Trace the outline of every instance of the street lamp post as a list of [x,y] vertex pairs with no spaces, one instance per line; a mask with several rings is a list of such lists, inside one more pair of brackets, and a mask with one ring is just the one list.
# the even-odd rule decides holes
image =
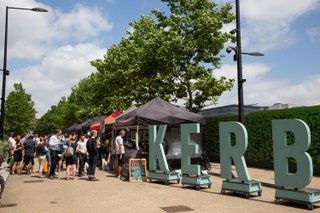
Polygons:
[[243,124],[244,124],[244,109],[243,90],[243,83],[245,82],[242,76],[242,56],[241,51],[242,53],[241,44],[241,36],[240,17],[240,11],[239,0],[236,0],[236,26],[237,32],[236,30],[237,36],[237,53],[236,51],[237,59],[237,70],[238,90],[238,104],[239,122]]
[[5,26],[5,36],[4,47],[4,51],[3,70],[2,68],[3,73],[2,86],[1,105],[0,132],[0,139],[3,139],[4,137],[4,132],[5,106],[5,99],[6,81],[6,76],[9,75],[9,71],[7,69],[7,52],[8,32],[8,13],[9,9],[22,10],[27,10],[37,12],[49,12],[45,9],[41,8],[28,8],[14,7],[10,7],[6,6]]
[[239,118],[238,119],[240,123],[244,124],[244,110],[243,89],[243,84],[246,80],[242,78],[242,54],[244,54],[254,56],[261,56],[265,55],[259,52],[242,52],[241,45],[241,36],[240,15],[240,9],[239,0],[236,0],[235,5],[236,3],[236,29],[235,29],[229,32],[232,34],[236,33],[236,38],[237,46],[235,47],[227,47],[226,51],[229,53],[232,51],[236,52],[235,53],[234,57],[234,61],[237,61],[237,72],[238,92],[238,114]]

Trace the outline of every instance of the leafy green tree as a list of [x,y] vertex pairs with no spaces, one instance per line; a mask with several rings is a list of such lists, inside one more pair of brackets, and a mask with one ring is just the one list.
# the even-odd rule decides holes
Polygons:
[[97,69],[99,74],[106,84],[114,86],[114,92],[108,95],[112,106],[123,104],[126,108],[133,103],[140,105],[156,97],[160,97],[170,101],[185,100],[185,107],[191,111],[198,111],[208,103],[216,102],[218,97],[225,91],[232,88],[234,80],[223,77],[216,79],[213,75],[213,71],[220,66],[220,61],[223,56],[219,54],[228,40],[233,38],[230,34],[220,31],[224,24],[228,24],[234,19],[234,15],[229,12],[233,7],[229,4],[220,6],[208,0],[163,0],[169,7],[171,12],[169,16],[157,10],[152,10],[151,15],[143,16],[138,21],[130,22],[133,32],[127,32],[127,37],[123,38],[118,45],[113,45],[107,52],[103,60],[99,59],[91,62]]
[[111,46],[102,59],[97,59],[90,62],[98,71],[81,80],[78,85],[72,88],[71,95],[54,106],[45,114],[39,123],[47,131],[56,127],[69,126],[76,122],[80,122],[97,116],[106,115],[117,109],[124,110],[134,103],[138,106],[147,102],[157,96],[171,102],[182,100],[186,110],[197,112],[207,104],[216,103],[223,92],[232,89],[234,79],[218,78],[214,77],[214,70],[219,68],[222,56],[220,53],[226,41],[235,39],[228,33],[222,31],[223,26],[233,21],[235,17],[230,11],[232,8],[231,4],[219,5],[209,0],[161,0],[167,4],[170,10],[169,14],[156,10],[152,10],[150,15],[143,16],[138,20],[131,22],[132,31],[127,31],[127,35],[118,43]]
[[[172,84],[167,77],[165,67],[165,62],[166,58],[163,55],[162,59],[160,55],[152,52],[161,46],[163,38],[160,31],[154,26],[155,24],[150,16],[144,16],[139,23],[141,23],[140,27],[143,29],[149,26],[151,32],[142,32],[142,36],[139,35],[129,36],[129,38],[123,38],[120,43],[109,48],[103,60],[98,59],[90,63],[98,69],[97,75],[99,79],[103,79],[103,83],[105,86],[104,90],[111,106],[109,107],[116,109],[126,109],[133,103],[139,105],[147,102],[157,96],[168,99],[173,92]],[[152,37],[151,42],[147,40]],[[137,32],[138,28],[134,31]]]
[[171,12],[169,16],[157,10],[151,11],[156,17],[161,28],[167,31],[167,40],[175,70],[173,73],[173,80],[175,83],[175,97],[185,99],[185,107],[191,111],[198,111],[205,106],[207,100],[214,104],[223,92],[232,88],[234,79],[227,80],[224,76],[217,80],[213,75],[213,71],[220,66],[220,62],[222,55],[218,55],[224,47],[224,43],[233,37],[228,33],[223,33],[221,30],[224,24],[227,24],[234,20],[234,14],[229,12],[233,7],[228,3],[219,7],[217,4],[208,0],[161,0],[167,3]]
[[30,94],[27,94],[21,83],[14,83],[14,91],[10,92],[6,100],[5,105],[5,133],[11,132],[15,132],[19,134],[22,134],[26,132],[30,132],[34,130],[35,124],[35,117],[36,111],[34,107],[34,103]]
[[113,91],[111,87],[105,83],[104,79],[96,73],[92,73],[90,76],[80,81],[77,87],[74,87],[71,94],[68,99],[69,102],[75,103],[73,107],[75,109],[77,109],[75,113],[75,117],[77,118],[77,121],[82,121],[91,118],[103,115],[106,115],[113,111],[113,109],[109,103],[109,95]]
[[88,77],[80,81],[77,86],[74,86],[70,95],[68,98],[62,97],[58,104],[54,106],[52,106],[50,110],[41,117],[38,122],[35,131],[40,134],[46,134],[54,132],[55,129],[59,128],[63,130],[77,122],[82,122],[94,117],[110,114],[112,110],[109,106],[108,101],[106,101],[108,97],[104,88],[103,80],[97,78],[99,77],[95,74],[93,74]]
[[35,131],[37,133],[41,135],[50,134],[50,133],[54,133],[56,129],[64,129],[71,125],[72,125],[72,120],[68,120],[67,117],[70,113],[67,109],[69,105],[65,97],[62,97],[57,106],[51,106],[50,110],[47,111],[39,120],[36,126]]

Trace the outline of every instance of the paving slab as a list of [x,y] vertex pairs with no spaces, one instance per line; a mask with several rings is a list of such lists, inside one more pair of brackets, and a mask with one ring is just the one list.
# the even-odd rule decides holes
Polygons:
[[[11,175],[7,180],[3,197],[0,201],[0,212],[27,212],[102,212],[135,212],[139,213],[192,212],[235,212],[239,213],[244,212],[310,212],[305,205],[289,203],[279,204],[274,204],[275,189],[271,187],[263,187],[262,196],[254,195],[247,199],[244,195],[229,193],[225,195],[221,194],[222,179],[218,175],[220,172],[220,164],[212,163],[212,169],[209,173],[212,180],[212,184],[211,189],[205,186],[198,190],[193,187],[182,187],[181,183],[172,183],[168,185],[161,182],[126,182],[114,177],[112,172],[97,170],[96,176],[100,181],[89,181],[85,178],[77,178],[73,180],[66,181],[65,176],[65,172],[59,172],[59,178],[52,180],[45,178],[38,178],[37,173],[17,175]],[[252,168],[248,168],[251,178],[265,183],[274,184],[274,175],[272,170],[268,170]],[[320,188],[320,177],[314,177],[310,186],[316,188]],[[320,205],[316,204],[313,212],[320,212]]]

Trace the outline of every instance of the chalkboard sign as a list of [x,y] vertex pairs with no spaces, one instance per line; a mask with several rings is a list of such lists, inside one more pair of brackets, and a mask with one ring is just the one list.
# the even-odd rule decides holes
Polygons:
[[134,158],[136,159],[130,159],[129,162],[129,181],[146,181],[146,159],[140,159]]
[[135,158],[136,158],[137,154],[138,151],[135,149],[127,149],[125,154],[125,158],[124,163],[122,168],[121,179],[124,180],[128,180],[130,175],[129,174],[129,165],[130,159]]

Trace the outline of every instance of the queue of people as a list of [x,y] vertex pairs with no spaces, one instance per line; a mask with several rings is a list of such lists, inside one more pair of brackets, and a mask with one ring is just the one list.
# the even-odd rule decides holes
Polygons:
[[[79,137],[75,135],[63,135],[61,130],[57,129],[54,134],[47,136],[43,136],[24,134],[22,138],[20,135],[14,134],[10,135],[8,141],[11,147],[10,154],[14,158],[14,162],[11,168],[11,174],[13,175],[18,174],[19,175],[24,173],[30,175],[33,171],[35,158],[38,158],[38,177],[43,178],[47,177],[52,180],[58,178],[59,172],[63,170],[64,163],[65,163],[66,179],[67,181],[75,179],[77,173],[78,178],[83,178],[86,172],[88,180],[93,181],[99,180],[95,176],[96,167],[98,166],[102,167],[110,162],[111,138],[107,137],[98,137],[98,134],[96,130],[92,130],[90,134],[81,134]],[[120,148],[123,141],[119,143],[116,143],[116,153],[123,153],[120,157],[120,167],[122,166],[121,162],[123,161],[124,157],[124,147]],[[122,129],[120,138],[125,135],[125,131]],[[48,176],[44,176],[46,172]]]

